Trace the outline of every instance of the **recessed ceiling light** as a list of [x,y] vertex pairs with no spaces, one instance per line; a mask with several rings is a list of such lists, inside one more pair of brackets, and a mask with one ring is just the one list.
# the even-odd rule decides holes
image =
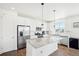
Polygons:
[[13,7],[10,9],[15,10],[15,8]]

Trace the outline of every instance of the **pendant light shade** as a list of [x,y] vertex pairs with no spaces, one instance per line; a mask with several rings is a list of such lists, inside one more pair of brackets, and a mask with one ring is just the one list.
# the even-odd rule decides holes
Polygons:
[[53,10],[54,16],[54,22],[55,20],[55,14],[56,10]]
[[43,23],[43,9],[44,3],[41,3],[42,7],[42,22],[41,26],[45,25]]
[[56,10],[53,10],[54,16],[54,29],[55,27],[55,14]]

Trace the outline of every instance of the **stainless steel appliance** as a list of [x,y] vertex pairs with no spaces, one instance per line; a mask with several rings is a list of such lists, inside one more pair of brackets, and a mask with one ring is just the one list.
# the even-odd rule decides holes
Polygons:
[[30,26],[20,25],[18,25],[17,28],[17,48],[19,49],[26,48],[26,39],[30,39]]

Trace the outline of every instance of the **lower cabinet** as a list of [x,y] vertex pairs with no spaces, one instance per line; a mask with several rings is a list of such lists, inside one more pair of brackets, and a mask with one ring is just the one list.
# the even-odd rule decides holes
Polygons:
[[54,43],[53,45],[51,44],[40,48],[36,50],[36,55],[39,56],[47,56],[56,51],[57,49],[57,44]]
[[[47,56],[54,52],[58,49],[58,45],[57,45],[57,42],[52,42],[52,43],[46,45],[38,48],[35,48],[33,46],[30,45],[30,47],[29,48],[31,49],[29,51],[27,50],[27,56]],[[27,49],[28,49],[28,48]],[[30,52],[30,53],[29,53]]]
[[67,36],[59,36],[61,37],[60,40],[60,44],[67,45],[68,47],[69,43],[69,37]]

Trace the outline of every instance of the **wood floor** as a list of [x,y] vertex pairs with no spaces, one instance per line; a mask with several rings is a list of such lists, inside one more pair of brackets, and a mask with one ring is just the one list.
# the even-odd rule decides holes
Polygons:
[[16,53],[18,52],[14,51],[8,51],[10,52],[6,52],[2,54],[0,54],[0,56],[16,56]]
[[79,56],[79,49],[76,49],[68,48],[65,46],[59,45],[58,50],[51,54],[49,55],[52,56]]
[[[58,50],[48,56],[79,56],[79,49],[75,49],[64,47],[66,46],[59,45]],[[18,50],[17,51],[13,51],[1,54],[1,56],[26,56],[26,48]]]
[[23,49],[22,49],[15,51],[11,51],[1,54],[0,56],[26,56],[26,48]]
[[18,50],[17,49],[17,54],[15,55],[20,56],[26,56],[26,48]]

